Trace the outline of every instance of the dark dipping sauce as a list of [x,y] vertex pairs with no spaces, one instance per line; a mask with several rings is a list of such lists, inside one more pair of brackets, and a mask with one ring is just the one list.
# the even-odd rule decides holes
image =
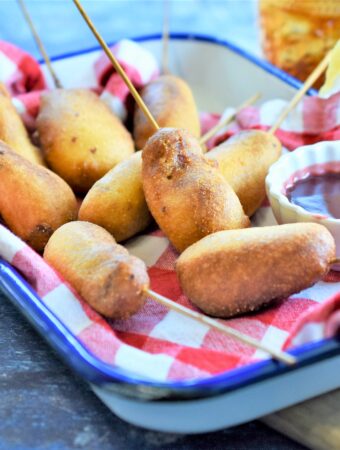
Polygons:
[[290,202],[301,207],[307,211],[321,218],[328,217],[340,219],[340,162],[335,161],[330,163],[318,164],[311,166],[299,171],[292,175],[285,185],[285,193]]

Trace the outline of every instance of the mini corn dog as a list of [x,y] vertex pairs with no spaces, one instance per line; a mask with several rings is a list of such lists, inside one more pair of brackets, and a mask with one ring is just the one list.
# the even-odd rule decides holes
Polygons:
[[142,152],[142,176],[144,192],[150,211],[160,227],[165,233],[178,251],[182,251],[187,247],[203,237],[216,231],[237,228],[249,227],[249,219],[244,213],[241,205],[235,193],[216,168],[216,164],[206,159],[197,140],[185,130],[168,128],[159,130],[148,141]]
[[42,147],[48,164],[54,171],[69,183],[72,188],[78,192],[87,192],[91,186],[117,164],[131,155],[134,151],[134,146],[131,136],[120,121],[95,94],[87,90],[75,89],[71,90],[54,90],[43,96],[40,112],[36,122]]
[[207,236],[184,251],[177,261],[176,270],[183,291],[193,303],[206,313],[214,316],[226,318],[256,310],[274,299],[283,298],[309,287],[319,280],[328,272],[331,263],[335,258],[335,245],[333,237],[326,228],[321,225],[312,223],[297,223],[278,226],[251,228],[244,230],[223,231]]
[[25,127],[13,104],[9,94],[5,86],[0,82],[0,140],[1,140],[11,147],[11,149],[32,163],[43,165],[43,159],[38,148],[33,145],[30,140]]
[[246,214],[250,217],[260,207],[265,197],[265,178],[271,165],[278,159],[281,153],[281,143],[275,136],[269,133],[257,130],[250,131],[242,131],[216,147],[205,155],[208,159],[217,161],[219,169],[223,176],[229,183],[237,195],[241,203]]
[[77,210],[76,199],[71,189],[64,180],[46,168],[30,162],[13,151],[5,144],[0,141],[0,213],[7,226],[36,250],[41,252],[52,233],[61,225],[76,218]]
[[95,310],[107,317],[119,319],[127,318],[136,312],[142,306],[146,290],[149,285],[149,279],[145,265],[142,260],[130,255],[125,248],[117,244],[112,236],[100,226],[86,222],[76,221],[60,227],[51,237],[44,251],[44,259],[56,270],[74,287],[84,300],[88,302]]
[[97,181],[89,191],[83,201],[79,213],[79,220],[91,222],[101,226],[111,233],[118,242],[128,239],[137,233],[143,230],[151,223],[152,219],[145,200],[142,183],[142,168],[141,150],[120,163],[108,172],[104,177]]
[[[153,116],[160,127],[170,127],[187,129],[192,135],[198,138],[200,134],[200,124],[197,110],[191,90],[187,83],[183,80],[173,75],[162,75],[145,86],[141,93],[142,98]],[[153,126],[140,108],[136,108],[134,118],[134,129],[133,134],[137,148],[143,148],[148,138],[152,136],[155,130]]]

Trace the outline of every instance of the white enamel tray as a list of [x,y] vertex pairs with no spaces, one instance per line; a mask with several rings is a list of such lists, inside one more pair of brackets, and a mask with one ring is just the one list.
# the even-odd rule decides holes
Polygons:
[[[110,409],[120,417],[134,424],[154,430],[184,433],[199,433],[216,430],[245,422],[340,387],[340,344],[336,338],[306,345],[293,351],[299,362],[298,366],[290,369],[269,359],[229,372],[200,383],[193,381],[161,384],[140,380],[135,374],[107,368],[86,351],[44,307],[11,267],[0,261],[0,287],[67,362],[74,369],[90,382],[93,390]],[[170,44],[170,70],[187,80],[193,90],[199,109],[203,111],[221,112],[228,106],[237,106],[256,92],[261,92],[263,101],[275,98],[290,99],[300,83],[281,71],[244,53],[230,44],[202,36],[173,35]],[[99,53],[99,49],[92,49],[54,59],[54,67],[65,87],[80,87],[95,83],[91,65]],[[159,35],[139,38],[139,42],[160,60],[162,47]]]

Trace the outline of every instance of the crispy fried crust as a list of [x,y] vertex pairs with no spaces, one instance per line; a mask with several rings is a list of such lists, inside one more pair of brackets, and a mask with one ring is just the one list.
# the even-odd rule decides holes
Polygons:
[[131,155],[134,151],[134,146],[131,136],[120,121],[96,95],[88,90],[75,89],[73,90],[55,90],[48,93],[43,96],[39,115],[37,119],[37,127],[41,143],[47,162],[51,168],[70,184],[72,188],[79,192],[86,192],[98,180],[117,164]]
[[275,137],[268,133],[256,130],[250,131],[243,131],[237,134],[213,149],[205,155],[208,159],[217,161],[221,172],[224,177],[230,184],[237,194],[245,212],[249,216],[253,215],[256,210],[260,207],[265,197],[265,178],[271,165],[278,159],[281,153],[281,142]]
[[25,127],[20,117],[12,103],[11,98],[5,86],[0,82],[0,140],[1,140],[11,147],[12,150],[16,152],[21,156],[33,163],[43,165],[43,159],[39,149],[32,144]]
[[[200,124],[197,110],[191,90],[187,83],[183,80],[172,75],[163,75],[152,81],[143,88],[141,95],[144,101],[160,127],[170,127],[187,129],[192,135],[198,138],[200,135]],[[137,148],[142,149],[149,137],[153,135],[154,131],[153,127],[140,109],[136,107],[134,118],[134,137]]]
[[182,251],[187,247],[208,234],[221,230],[245,227],[249,226],[249,219],[244,213],[241,205],[235,193],[216,168],[214,163],[204,158],[199,142],[185,130],[168,129],[160,130],[149,139],[142,152],[142,176],[144,192],[150,211],[160,227],[165,233],[177,250]]
[[330,263],[335,257],[335,246],[334,239],[325,227],[312,223],[296,223],[287,225],[253,228],[219,232],[206,237],[187,249],[179,258],[176,265],[176,270],[183,291],[194,304],[210,315],[227,318],[243,313],[255,310],[274,299],[286,297],[312,285],[327,273]]
[[0,214],[8,227],[37,251],[42,251],[52,233],[61,225],[76,218],[77,206],[75,197],[71,189],[63,179],[44,167],[31,163],[13,151],[5,144],[0,142]]
[[84,199],[79,212],[79,219],[85,221],[91,222],[101,226],[111,233],[118,242],[128,239],[137,233],[143,230],[150,224],[152,219],[145,200],[142,183],[142,175],[141,170],[142,164],[141,151],[134,154],[124,161],[120,163],[94,184]]
[[94,224],[79,221],[67,224],[58,229],[51,237],[45,249],[44,259],[61,274],[94,309],[105,316],[118,319],[125,319],[135,313],[143,305],[144,291],[149,287],[149,280],[145,264],[139,259],[130,255],[125,248],[117,244],[111,235],[102,228]]

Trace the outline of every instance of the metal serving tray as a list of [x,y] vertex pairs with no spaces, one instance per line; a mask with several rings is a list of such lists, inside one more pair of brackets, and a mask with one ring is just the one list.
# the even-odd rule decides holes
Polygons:
[[[6,261],[0,260],[0,288],[58,353],[67,364],[91,384],[93,390],[112,411],[122,418],[134,424],[162,431],[193,433],[206,432],[245,422],[340,387],[340,340],[335,338],[320,341],[298,347],[291,351],[297,358],[299,364],[290,368],[270,359],[258,362],[208,378],[187,381],[169,382],[156,382],[105,363],[89,351],[49,309],[21,276]],[[172,71],[187,80],[192,88],[200,110],[222,111],[226,105],[236,105],[259,90],[265,100],[277,97],[289,99],[301,83],[271,65],[248,54],[230,43],[204,36],[176,34],[171,36],[170,66]],[[63,84],[68,87],[88,86],[89,75],[91,63],[97,58],[100,51],[97,47],[55,58],[54,65]],[[136,38],[143,46],[151,51],[160,61],[162,45],[159,35]],[[202,54],[205,61],[202,65]]]

